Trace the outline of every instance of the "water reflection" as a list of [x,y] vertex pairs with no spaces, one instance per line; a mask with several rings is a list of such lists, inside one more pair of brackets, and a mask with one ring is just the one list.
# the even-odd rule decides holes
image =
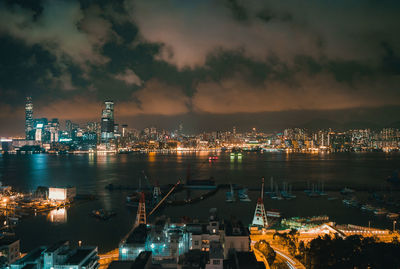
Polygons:
[[97,156],[93,153],[89,153],[88,158],[88,163],[91,167],[92,166],[95,164],[95,156]]
[[148,155],[148,161],[151,163],[155,162],[156,158],[156,152],[149,152]]
[[60,208],[58,209],[54,209],[49,212],[47,216],[47,220],[52,223],[59,224],[66,223],[67,221],[67,210],[64,208]]
[[31,169],[32,177],[32,182],[34,182],[33,186],[30,187],[35,187],[41,185],[46,185],[46,177],[48,170],[47,172],[48,166],[47,168],[48,161],[47,157],[49,157],[45,154],[33,154],[31,158],[31,163],[32,171]]

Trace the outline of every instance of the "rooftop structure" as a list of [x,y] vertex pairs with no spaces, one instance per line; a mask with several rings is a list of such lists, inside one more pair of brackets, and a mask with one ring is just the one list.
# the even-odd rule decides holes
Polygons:
[[11,264],[10,268],[13,269],[31,268],[40,269],[96,269],[99,267],[97,252],[97,247],[86,246],[73,249],[70,247],[68,241],[61,241],[49,247],[42,246],[32,251],[22,258]]

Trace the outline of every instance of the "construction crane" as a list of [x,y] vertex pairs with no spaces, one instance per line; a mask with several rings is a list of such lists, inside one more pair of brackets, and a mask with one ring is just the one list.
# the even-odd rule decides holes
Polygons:
[[170,190],[160,201],[152,210],[148,215],[149,216],[153,214],[156,209],[157,211],[157,209],[168,197],[175,189],[180,183],[180,180],[178,180],[178,181]]

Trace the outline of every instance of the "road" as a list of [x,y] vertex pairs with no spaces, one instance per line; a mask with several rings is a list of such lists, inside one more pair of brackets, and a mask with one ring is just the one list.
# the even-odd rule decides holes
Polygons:
[[283,260],[284,260],[289,269],[305,269],[305,266],[296,259],[287,254],[283,251],[272,246],[272,247],[278,256]]

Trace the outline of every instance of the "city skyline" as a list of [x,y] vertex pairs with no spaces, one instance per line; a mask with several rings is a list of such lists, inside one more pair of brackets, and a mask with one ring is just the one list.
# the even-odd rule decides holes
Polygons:
[[[192,121],[193,115],[171,119],[162,118],[155,120],[151,117],[143,117],[148,120],[138,124],[135,122],[131,125],[125,123],[133,120],[125,117],[119,118],[117,113],[120,124],[129,125],[131,129],[143,129],[153,127],[172,131],[177,129],[184,122],[187,134],[216,131],[225,131],[230,130],[234,127],[243,132],[250,131],[255,128],[263,132],[277,133],[288,128],[302,128],[312,130],[327,130],[344,131],[354,129],[367,129],[378,130],[384,128],[391,128],[400,129],[400,123],[397,119],[396,114],[393,118],[393,111],[389,111],[385,123],[365,120],[361,120],[357,121],[357,118],[350,117],[343,117],[338,121],[328,119],[333,115],[329,113],[325,114],[325,118],[310,118],[306,115],[312,115],[314,111],[308,111],[302,121],[296,120],[290,121],[290,115],[285,115],[289,119],[285,122],[275,122],[277,121],[268,122],[268,119],[262,123],[255,121],[248,120],[248,114],[240,115],[236,114],[232,116],[234,119],[230,121],[223,120],[223,118],[217,115],[206,115],[199,118],[200,126],[194,126]],[[25,104],[23,108],[25,112],[25,124],[23,127],[19,121],[15,123],[17,130],[9,129],[0,129],[0,136],[6,137],[17,136],[23,137],[24,130],[26,138],[29,130],[33,130],[34,119],[33,114],[34,101],[31,96],[25,96]],[[89,118],[86,120],[80,120],[75,123],[84,126],[88,124],[95,123],[101,124],[105,118],[111,117],[109,133],[114,123],[114,101],[108,100],[99,103],[99,107],[97,112],[102,114],[101,117]],[[38,119],[47,119],[60,120],[62,124],[56,123],[60,126],[64,126],[67,130],[70,123],[72,118],[66,113],[60,118],[49,115],[41,114],[37,115],[36,109],[41,110],[39,106],[35,106],[35,117]],[[219,123],[218,126],[206,125],[207,121],[213,118]],[[108,102],[112,105],[111,112],[105,112],[111,110],[106,103],[106,110],[101,105]],[[353,111],[355,113],[362,114],[366,113]],[[116,109],[118,114],[118,103]]]
[[[165,128],[184,122],[187,128],[195,131],[227,128],[234,125],[244,129],[255,127],[266,130],[273,130],[301,125],[320,119],[342,123],[363,122],[365,127],[376,125],[383,127],[399,121],[400,110],[399,71],[399,38],[396,34],[399,5],[396,1],[374,2],[350,4],[346,1],[331,3],[315,3],[299,7],[295,0],[284,3],[265,2],[261,3],[234,1],[192,1],[188,3],[172,2],[120,1],[91,3],[59,0],[55,1],[7,1],[0,5],[1,21],[0,33],[1,43],[0,53],[2,68],[0,80],[0,126],[7,126],[7,132],[1,127],[0,135],[23,135],[20,120],[24,118],[23,109],[25,96],[34,98],[38,117],[52,117],[82,123],[96,119],[103,100],[112,99],[118,104],[115,112],[123,123],[140,128],[149,123]],[[341,21],[336,21],[336,14],[341,14]]]

